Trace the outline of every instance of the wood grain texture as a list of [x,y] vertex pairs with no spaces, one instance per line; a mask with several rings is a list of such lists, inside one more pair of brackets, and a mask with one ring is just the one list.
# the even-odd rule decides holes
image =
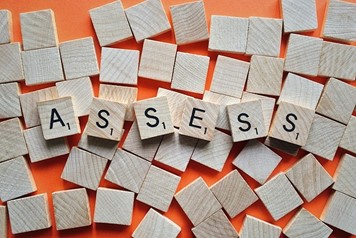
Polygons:
[[0,119],[3,119],[17,117],[21,117],[22,115],[20,103],[19,99],[20,89],[19,84],[17,83],[9,83],[5,84],[0,84]]
[[340,162],[334,175],[334,178],[335,182],[332,188],[335,190],[342,192],[352,197],[356,198],[356,175],[354,172],[356,168],[356,157],[352,156],[348,154],[344,154],[342,157]]
[[269,147],[280,151],[293,156],[297,156],[298,152],[301,147],[297,145],[293,144],[280,140],[267,136],[264,142],[265,145]]
[[6,206],[1,206],[0,204],[0,238],[7,238],[7,217]]
[[71,229],[81,227],[90,226],[92,222],[91,221],[89,202],[88,196],[86,191],[83,187],[79,189],[75,189],[59,191],[52,193],[53,202],[55,219],[56,223],[56,228],[58,231],[61,230]]
[[281,228],[272,224],[259,219],[251,216],[250,215],[246,215],[240,233],[240,238],[255,238],[266,237],[275,238],[280,237],[282,230]]
[[346,128],[343,136],[339,146],[342,148],[347,150],[353,153],[356,153],[356,142],[355,137],[356,139],[356,117],[354,116],[352,116],[349,121]]
[[47,194],[45,193],[29,197],[22,198],[10,201],[7,204],[9,215],[12,233],[15,234],[23,233],[31,231],[35,231],[50,228],[52,224],[49,211],[48,198]]
[[12,14],[9,10],[3,9],[1,10],[0,11],[0,44],[6,44],[10,43],[13,39],[12,18]]
[[[4,83],[23,80],[24,79],[24,75],[21,56],[21,48],[20,43],[12,43],[8,44],[0,45],[0,56],[1,54],[0,63],[0,83]],[[1,10],[0,12],[0,19],[1,17]],[[1,38],[1,34],[0,32],[0,36]]]

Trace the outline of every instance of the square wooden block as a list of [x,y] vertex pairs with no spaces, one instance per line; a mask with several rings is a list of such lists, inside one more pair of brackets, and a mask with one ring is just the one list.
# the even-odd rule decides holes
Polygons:
[[105,188],[98,188],[96,198],[94,217],[94,223],[102,223],[122,225],[131,225],[133,211],[134,199],[134,193],[131,192]]
[[89,10],[90,17],[94,27],[99,43],[101,47],[110,45],[132,38],[132,33],[122,5],[122,2],[119,0]]
[[0,44],[7,44],[11,42],[13,38],[12,19],[12,13],[8,10],[3,9],[1,10],[0,11],[0,23],[1,21],[0,30]]
[[20,15],[21,31],[23,43],[24,50],[32,50],[36,49],[53,47],[58,46],[58,41],[57,30],[54,13],[51,9],[22,13]]
[[301,147],[297,145],[293,144],[280,140],[267,136],[264,142],[265,145],[269,147],[280,151],[293,156],[297,156],[298,153]]
[[240,60],[231,58],[224,56],[219,55],[217,59],[210,88],[210,91],[217,93],[223,94],[234,97],[241,98],[247,77],[249,71],[250,63]]
[[49,211],[48,198],[46,193],[41,194],[24,198],[22,198],[10,201],[7,204],[12,233],[16,234],[45,229],[50,228],[52,224]]
[[354,116],[352,116],[349,121],[339,146],[342,148],[354,153],[356,153],[356,139],[355,141],[356,135],[356,117]]
[[139,52],[138,50],[132,50],[118,49],[112,48],[104,47],[102,48],[101,57],[100,78],[100,82],[115,83],[125,84],[132,85],[137,85],[138,78]]
[[198,55],[189,53],[177,52],[172,81],[171,88],[190,92],[202,94],[204,92],[207,76],[209,65],[210,58],[207,56]]
[[247,38],[249,19],[247,18],[234,17],[226,16],[212,15],[211,18],[210,32],[209,47],[208,45],[209,51],[244,54],[246,52]]
[[7,238],[7,217],[6,206],[1,206],[0,204],[0,237],[3,238]]
[[90,226],[92,222],[90,212],[89,199],[86,190],[83,188],[77,189],[65,190],[52,193],[54,212],[56,223],[56,229],[59,230],[71,229],[81,227]]
[[8,83],[4,84],[0,84],[0,99],[1,97],[0,106],[0,119],[3,119],[17,117],[21,117],[22,115],[19,97],[20,92],[20,88],[18,83]]
[[280,53],[281,42],[282,34],[282,20],[280,19],[267,18],[257,17],[249,17],[249,27],[247,44],[246,53],[248,55],[258,55],[278,57]]
[[[0,56],[1,54],[0,63],[0,83],[4,83],[23,80],[24,79],[24,75],[21,56],[21,48],[20,43],[12,43],[8,44],[0,45]],[[0,19],[1,17],[1,10],[0,12]]]
[[356,157],[346,154],[345,153],[342,157],[337,169],[334,175],[334,178],[335,182],[332,188],[343,193],[353,197],[356,198],[356,175],[354,172],[356,168]]
[[251,216],[250,215],[246,215],[245,219],[244,219],[240,233],[240,238],[249,238],[270,237],[280,237],[282,230],[281,228],[272,224],[259,219]]

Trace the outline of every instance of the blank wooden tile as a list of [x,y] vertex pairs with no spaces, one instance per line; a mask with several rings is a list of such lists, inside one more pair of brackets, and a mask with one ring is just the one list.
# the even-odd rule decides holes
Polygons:
[[199,178],[190,183],[190,184],[178,192],[175,196],[175,198],[187,216],[194,226],[196,226],[222,208],[221,204],[220,204],[201,177]]
[[22,13],[20,15],[21,31],[23,42],[24,51],[43,48],[53,47],[58,46],[58,40],[57,31],[54,13],[51,9]]
[[132,85],[137,85],[138,77],[139,53],[139,51],[135,50],[117,49],[113,48],[103,47],[101,54],[100,82],[115,83],[125,84]]
[[250,140],[235,159],[232,164],[234,165],[259,183],[263,185],[274,170],[278,165],[282,159],[280,156],[260,142],[256,140]]
[[354,172],[356,168],[356,158],[348,154],[344,154],[342,157],[340,162],[334,175],[334,178],[335,182],[332,188],[343,193],[353,197],[356,198],[356,175]]
[[3,9],[1,10],[0,11],[0,23],[1,21],[0,30],[0,44],[7,44],[11,42],[13,38],[12,21],[12,13],[8,10]]
[[[10,43],[12,44],[8,44],[0,45],[0,56],[1,54],[0,63],[0,83],[4,83],[23,80],[24,79],[24,75],[21,56],[21,47],[19,43]],[[0,12],[0,19],[1,17],[1,10]],[[1,33],[0,36],[1,38]]]
[[240,174],[237,170],[234,170],[225,176],[220,180],[210,187],[210,189],[218,200],[222,205],[224,209],[231,218],[234,218],[248,207],[258,200],[257,196]]
[[266,237],[275,238],[280,237],[282,230],[281,228],[272,224],[259,219],[251,216],[250,215],[246,215],[240,232],[240,238],[255,238]]
[[162,4],[161,0],[145,0],[145,1],[126,9],[125,12],[135,38],[137,42],[139,42],[147,38],[150,38],[161,34],[165,32],[170,31],[171,27]]
[[333,179],[323,167],[316,159],[312,154],[308,154],[291,167],[286,173],[287,178],[289,179],[294,186],[305,199],[309,202],[311,201],[327,188],[334,183]]
[[177,52],[172,81],[171,88],[190,92],[203,94],[205,87],[207,76],[210,58],[207,56],[198,55],[189,53]]
[[0,238],[6,238],[7,236],[7,217],[6,206],[1,206],[0,204]]
[[210,32],[209,47],[208,45],[209,51],[214,51],[232,53],[236,53],[243,54],[246,52],[247,36],[248,31],[249,19],[247,18],[234,17],[228,16],[212,15],[211,18]]
[[102,223],[122,225],[131,225],[133,211],[134,199],[134,193],[120,190],[104,188],[98,188],[96,198],[94,217],[94,223]]
[[10,201],[7,204],[9,215],[12,233],[16,234],[45,229],[50,228],[52,224],[49,211],[48,198],[47,194],[45,193],[29,197],[22,198]]
[[75,228],[88,226],[92,225],[90,212],[89,201],[87,193],[83,187],[79,189],[75,189],[59,191],[52,193],[54,212],[56,223],[56,230],[62,230]]
[[9,83],[5,84],[0,84],[0,99],[1,97],[0,106],[0,119],[10,118],[17,117],[21,117],[22,115],[20,103],[19,99],[20,89],[18,83]]
[[352,116],[349,121],[339,146],[342,148],[354,153],[356,153],[356,139],[355,141],[356,135],[356,117],[354,116]]
[[223,94],[234,97],[241,98],[247,77],[250,65],[250,63],[244,61],[223,56],[219,55],[217,59],[210,88],[210,91],[217,93]]
[[89,10],[90,17],[94,27],[97,36],[101,47],[110,45],[132,38],[132,33],[121,2],[120,0],[118,1],[114,1],[110,3]]
[[249,17],[249,27],[247,44],[246,53],[248,55],[260,55],[278,57],[280,53],[281,42],[282,32],[282,20],[280,19],[269,18],[255,17]]
[[289,155],[296,156],[297,156],[298,152],[301,147],[297,145],[293,144],[280,140],[267,136],[264,142],[265,145],[269,147],[283,152]]

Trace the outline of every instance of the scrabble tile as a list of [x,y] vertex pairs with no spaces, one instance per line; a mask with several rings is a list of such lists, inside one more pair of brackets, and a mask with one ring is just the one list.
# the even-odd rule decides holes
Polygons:
[[29,197],[22,198],[10,201],[7,204],[9,215],[12,233],[16,234],[45,229],[50,228],[52,224],[49,211],[48,198],[47,194],[45,193]]
[[210,189],[218,200],[222,205],[224,209],[231,218],[234,218],[248,207],[258,200],[257,196],[249,186],[237,170],[233,170],[213,185],[210,188]]
[[132,85],[137,85],[138,77],[139,54],[139,50],[133,50],[117,49],[113,48],[103,47],[102,49],[101,58],[100,77],[99,75],[100,82],[125,84]]
[[305,145],[301,148],[314,154],[324,158],[328,160],[333,160],[334,156],[339,145],[346,127],[344,125],[324,117],[316,114],[310,129],[309,135]]
[[188,44],[206,40],[209,39],[208,27],[207,26],[206,15],[203,1],[197,1],[193,2],[185,3],[177,5],[171,6],[170,7],[175,36],[175,39],[178,45]]
[[301,147],[297,145],[293,144],[267,136],[264,142],[265,145],[269,147],[280,151],[293,156],[297,156],[298,152]]
[[2,9],[4,10],[0,10],[0,23],[1,21],[0,30],[0,44],[7,44],[11,42],[13,38],[12,27],[12,13],[8,10]]
[[308,154],[291,167],[286,173],[287,178],[289,179],[294,186],[305,199],[309,202],[311,201],[327,188],[334,183],[333,179],[323,167],[316,159],[312,154]]
[[201,177],[200,177],[181,190],[175,195],[175,198],[187,216],[194,226],[198,225],[206,219],[222,208],[221,204],[220,204]]
[[348,196],[340,192],[336,191],[329,199],[328,203],[325,207],[320,219],[325,223],[342,230],[353,235],[356,235],[356,199]]
[[28,149],[30,159],[32,163],[36,162],[41,161],[69,153],[69,146],[67,142],[66,138],[60,138],[49,140],[44,140],[43,132],[41,126],[37,126],[32,128],[27,129],[24,131],[24,135]]
[[56,230],[63,230],[81,227],[90,226],[91,224],[91,217],[90,212],[89,201],[87,193],[83,187],[79,189],[75,189],[59,191],[52,193],[53,202],[56,225]]
[[180,232],[181,228],[171,220],[157,212],[153,209],[151,208],[137,227],[132,235],[133,238],[149,237],[162,238],[176,238]]
[[213,139],[211,141],[199,140],[193,153],[191,159],[199,163],[217,171],[221,172],[224,166],[230,152],[232,148],[233,144],[231,136],[217,130],[215,130]]
[[122,225],[131,225],[133,211],[134,199],[134,193],[131,192],[105,188],[98,188],[96,199],[94,217],[94,223],[102,223]]
[[22,59],[26,85],[30,86],[35,85],[54,82],[60,81],[64,80],[64,77],[60,55],[58,47],[53,47],[51,48],[47,48],[28,51],[24,51],[21,53]]
[[249,19],[245,18],[226,16],[212,15],[211,18],[210,32],[209,47],[208,45],[209,51],[214,51],[230,53],[234,53],[243,54],[246,52],[247,36],[248,31]]
[[151,163],[147,161],[142,159],[135,155],[120,149],[119,148],[116,152],[112,161],[105,176],[105,179],[124,188],[136,193],[138,193],[147,174],[150,167]]
[[7,236],[7,217],[6,206],[1,206],[0,204],[0,238],[6,238]]
[[340,162],[334,175],[334,178],[335,182],[332,188],[343,193],[353,197],[356,198],[356,176],[354,172],[356,168],[356,158],[350,155],[346,154],[345,153],[342,157]]
[[150,38],[161,34],[165,32],[170,31],[171,27],[162,4],[161,0],[146,0],[125,10],[127,18],[131,27],[131,29],[137,42],[139,42],[147,38]]
[[[23,80],[24,79],[24,75],[21,56],[21,48],[20,43],[12,43],[8,44],[0,45],[0,56],[1,54],[0,63],[0,83],[4,83]],[[1,9],[0,11],[0,19],[1,17]],[[0,37],[1,39],[1,35],[0,33]]]
[[199,55],[180,52],[177,52],[172,81],[171,88],[190,92],[202,94],[204,92],[207,76],[210,58],[207,56],[203,56]]
[[141,77],[152,79],[164,82],[171,82],[172,78],[173,70],[176,58],[177,49],[177,45],[169,43],[162,42],[150,40],[146,39],[143,44],[142,52],[138,75]]
[[234,97],[241,98],[247,77],[250,65],[250,63],[244,61],[223,56],[219,55],[217,58],[212,80],[210,88],[210,91],[217,93],[223,94]]
[[100,46],[108,46],[132,38],[132,33],[122,5],[122,1],[115,1],[89,10],[90,17],[94,27],[97,36],[99,41]]
[[221,209],[211,216],[197,226],[192,229],[193,234],[198,238],[209,238],[207,237],[224,238],[229,237],[233,238],[237,238],[238,234],[234,227]]
[[48,140],[67,136],[77,134],[81,132],[78,119],[75,115],[72,99],[71,97],[62,97],[54,100],[42,101],[37,103],[40,120],[45,140]]
[[22,34],[23,46],[24,50],[32,50],[36,49],[53,47],[58,46],[58,40],[57,31],[54,13],[51,9],[22,13],[20,14],[21,34]]
[[278,96],[280,95],[282,82],[284,63],[284,59],[271,57],[261,56],[257,55],[253,55],[251,58],[250,69],[249,73],[246,87],[246,91],[250,92],[263,94],[267,95]]
[[250,140],[246,145],[232,163],[238,168],[248,175],[260,184],[264,184],[268,178],[274,170],[278,165],[282,159],[278,154],[271,150],[262,143],[256,140]]
[[174,129],[167,98],[164,96],[160,97],[156,97],[138,101],[134,103],[134,109],[136,117],[140,135],[141,140],[143,140],[155,137],[169,134],[174,133]]
[[356,153],[356,139],[355,141],[356,133],[356,117],[354,116],[352,116],[349,121],[346,128],[343,136],[339,146],[342,148],[354,153]]
[[240,232],[240,238],[249,238],[270,237],[280,237],[282,230],[281,228],[272,224],[259,219],[251,216],[250,215],[246,215]]
[[179,132],[180,134],[192,137],[209,141],[213,140],[214,132],[219,112],[219,105],[192,98],[187,98],[185,104],[182,117],[181,126]]
[[283,217],[290,212],[302,204],[303,204],[303,200],[301,199],[296,191],[285,175],[286,174],[280,173],[271,179],[266,183],[260,187],[254,190],[258,196],[266,207],[269,212],[272,216],[275,221],[276,221]]
[[75,115],[79,117],[84,116],[89,114],[90,106],[92,102],[94,95],[93,88],[89,77],[80,78],[56,83],[56,87],[58,92],[59,97],[65,97],[70,96],[72,97]]
[[0,84],[0,99],[1,97],[0,106],[0,119],[10,118],[17,117],[21,117],[22,115],[20,103],[19,99],[20,89],[18,83],[9,83],[5,84]]
[[282,20],[280,19],[267,18],[257,17],[249,17],[249,27],[247,44],[246,53],[248,55],[258,55],[278,57],[280,53],[281,42],[282,32]]
[[97,190],[99,183],[104,172],[105,167],[107,163],[107,160],[103,158],[75,147],[73,147],[70,153],[62,173],[61,178],[65,180],[92,190]]

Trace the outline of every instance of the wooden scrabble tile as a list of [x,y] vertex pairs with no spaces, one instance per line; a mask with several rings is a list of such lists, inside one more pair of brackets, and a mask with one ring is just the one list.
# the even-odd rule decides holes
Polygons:
[[228,115],[232,134],[233,142],[243,141],[252,139],[256,138],[265,137],[267,134],[267,130],[262,108],[262,104],[261,100],[257,100],[253,101],[249,101],[230,105],[227,106]]
[[250,63],[244,61],[223,56],[219,55],[217,59],[210,88],[210,91],[217,93],[223,94],[234,97],[241,98],[247,77],[250,65]]
[[274,170],[278,165],[282,159],[280,156],[260,142],[256,140],[250,140],[246,145],[232,163],[235,166],[241,170],[259,183],[263,185]]
[[58,92],[59,97],[65,97],[70,96],[72,97],[75,115],[79,117],[84,116],[89,114],[90,107],[94,96],[93,88],[89,77],[85,77],[83,78],[79,78],[77,79],[64,81],[56,83],[56,87]]
[[297,156],[298,152],[301,147],[297,145],[293,144],[267,136],[264,142],[265,145],[272,148],[283,152],[289,155],[296,156]]
[[0,84],[0,99],[1,97],[0,106],[0,119],[10,118],[17,117],[21,117],[22,115],[20,103],[19,99],[20,89],[18,83],[9,83],[5,84]]
[[78,119],[75,115],[72,99],[71,97],[64,97],[56,99],[47,101],[42,101],[37,103],[40,120],[45,140],[48,140],[67,136],[77,134],[81,132]]
[[225,237],[233,238],[237,238],[238,234],[234,227],[221,209],[216,212],[204,221],[197,226],[192,229],[193,234],[198,238],[207,238],[211,237],[220,238],[227,238]]
[[58,40],[57,31],[54,13],[51,9],[22,13],[20,15],[21,31],[23,43],[24,50],[32,50],[36,49],[53,47],[58,46]]
[[120,0],[118,1],[114,1],[110,3],[89,10],[90,17],[94,27],[97,36],[99,41],[100,46],[108,46],[128,39],[132,38],[132,33],[121,2]]
[[58,47],[51,47],[53,48],[48,48],[26,51],[24,51],[21,53],[25,78],[25,83],[29,86],[60,81],[64,80],[64,77],[60,55]]
[[122,225],[131,225],[133,211],[134,199],[134,193],[120,190],[104,188],[98,188],[96,198],[94,217],[94,223],[104,223]]
[[234,218],[248,207],[258,200],[257,196],[249,186],[237,170],[233,170],[228,174],[220,180],[210,187],[210,189],[218,200],[222,205],[224,209],[231,218]]
[[141,58],[138,75],[141,77],[152,79],[164,82],[171,82],[172,78],[173,70],[176,58],[177,49],[177,45],[169,43],[162,42],[146,39],[144,42],[142,51]]
[[49,211],[48,198],[47,194],[46,193],[24,198],[22,198],[10,201],[7,204],[9,215],[12,233],[16,234],[45,229],[50,228],[52,224]]
[[102,50],[101,57],[100,78],[100,82],[115,83],[125,84],[132,85],[137,85],[138,77],[139,54],[139,50],[133,50],[117,49],[113,48],[103,47]]
[[135,155],[120,149],[119,148],[116,152],[105,176],[105,179],[124,188],[136,193],[138,193],[147,174],[150,167],[151,163],[147,161],[142,159]]
[[123,128],[126,111],[126,105],[121,103],[116,102],[102,99],[94,98],[90,107],[89,119],[86,127],[86,131],[87,135],[111,140],[118,141],[121,139]]
[[171,88],[190,92],[203,94],[205,87],[207,76],[210,58],[207,56],[185,53],[181,52],[177,52],[172,81]]
[[69,153],[69,146],[67,142],[66,138],[60,138],[49,140],[44,140],[43,132],[41,126],[31,128],[24,130],[24,135],[26,142],[29,154],[30,159],[32,163],[48,159]]
[[182,117],[181,126],[179,132],[180,134],[208,141],[211,141],[213,138],[216,124],[219,112],[219,105],[192,98],[187,98],[185,104]]
[[7,236],[7,217],[6,206],[1,206],[0,204],[0,238],[6,238]]
[[194,226],[198,225],[206,219],[222,208],[221,204],[219,202],[215,197],[201,177],[200,177],[181,190],[175,195],[175,198],[187,216]]
[[308,138],[309,132],[311,129],[312,124],[315,114],[314,110],[295,105],[291,103],[281,102],[274,117],[269,134],[270,137],[284,141],[293,144],[300,146],[304,146]]
[[322,213],[320,218],[323,222],[340,229],[344,231],[353,235],[356,235],[356,199],[348,196],[340,192],[336,191],[330,198]]
[[272,216],[275,221],[276,221],[283,217],[294,209],[303,204],[303,200],[301,199],[296,191],[285,175],[286,174],[280,173],[271,179],[263,185],[255,190],[258,196],[266,207],[269,212]]
[[245,18],[226,16],[212,15],[211,18],[210,32],[209,47],[208,45],[209,51],[214,51],[230,53],[236,53],[243,54],[246,52],[247,36],[248,31],[249,19]]
[[291,168],[285,174],[294,186],[305,199],[309,202],[311,201],[327,188],[334,183],[333,179],[323,167],[316,159],[312,154],[308,154],[300,160]]
[[[21,47],[19,43],[12,43],[8,44],[0,45],[0,56],[1,54],[0,63],[0,83],[4,83],[23,80],[24,79],[24,75],[21,56]],[[0,11],[0,19],[1,17],[1,9]],[[0,36],[1,38],[1,33]]]
[[324,117],[316,114],[310,129],[309,135],[305,145],[301,148],[314,154],[329,160],[333,160],[334,156],[339,145],[346,127],[344,125]]
[[157,212],[153,209],[151,208],[137,227],[132,235],[133,238],[149,237],[162,238],[176,238],[180,232],[181,228],[171,220]]
[[83,187],[79,189],[75,189],[59,191],[52,193],[53,202],[55,219],[56,223],[56,230],[62,230],[69,229],[81,227],[90,226],[92,222],[91,221],[90,209],[88,196],[86,191]]
[[145,1],[126,9],[125,12],[135,38],[137,42],[139,42],[147,38],[150,38],[161,34],[165,32],[170,31],[171,27],[167,17],[163,6],[161,0],[145,0]]
[[334,175],[334,178],[335,182],[332,188],[343,193],[353,197],[356,198],[356,175],[354,172],[356,168],[356,157],[346,154],[345,153],[342,157],[337,169]]
[[1,21],[0,30],[0,44],[7,44],[11,42],[13,38],[12,27],[12,13],[8,10],[3,9],[1,10],[0,11],[0,23]]
[[206,15],[203,1],[197,1],[171,6],[170,7],[175,36],[175,39],[178,45],[188,44],[196,42],[203,41],[209,39],[208,26],[207,27]]
[[215,130],[213,139],[211,141],[199,140],[193,153],[191,159],[199,163],[217,171],[221,172],[224,166],[230,152],[232,148],[233,144],[231,136],[217,130]]
[[356,153],[356,139],[355,141],[356,135],[356,117],[354,116],[352,116],[349,121],[346,128],[343,136],[339,146],[342,148],[354,153]]
[[282,32],[282,20],[280,19],[267,18],[257,17],[249,17],[249,27],[247,44],[246,53],[248,55],[260,55],[278,57],[280,53],[281,42]]
[[99,183],[104,172],[105,167],[108,161],[103,158],[88,152],[80,149],[76,147],[73,147],[70,153],[62,173],[61,178],[65,180],[79,185],[92,190],[97,190]]
[[281,228],[272,224],[259,219],[251,216],[250,215],[246,215],[240,232],[240,238],[249,238],[270,237],[280,237],[282,230]]

